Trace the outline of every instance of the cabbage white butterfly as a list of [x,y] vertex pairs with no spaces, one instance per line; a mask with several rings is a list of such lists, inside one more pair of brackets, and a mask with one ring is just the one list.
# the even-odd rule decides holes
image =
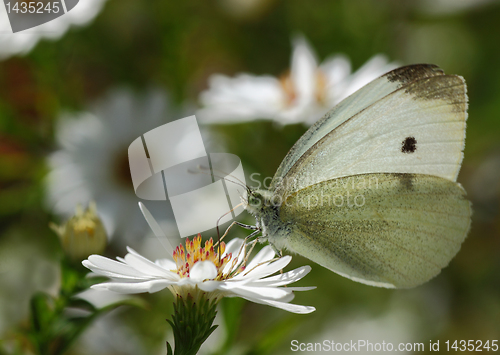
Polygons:
[[463,157],[467,111],[467,96],[464,78],[454,75],[447,75],[435,65],[422,64],[403,67],[394,70],[373,81],[341,102],[316,123],[296,142],[279,167],[268,189],[250,189],[244,204],[245,209],[256,217],[257,231],[277,249],[286,248],[352,280],[375,286],[391,288],[408,288],[422,284],[438,274],[458,252],[470,226],[471,207],[464,190],[456,181]]

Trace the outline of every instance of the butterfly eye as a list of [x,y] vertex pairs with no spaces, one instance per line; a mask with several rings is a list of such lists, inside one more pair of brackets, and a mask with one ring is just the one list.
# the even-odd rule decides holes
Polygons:
[[248,204],[253,207],[260,207],[262,203],[262,195],[261,195],[257,193],[253,193],[249,196],[248,200]]
[[416,141],[415,137],[408,137],[402,142],[402,146],[401,151],[404,153],[413,153],[416,151],[417,147],[416,148],[417,140]]

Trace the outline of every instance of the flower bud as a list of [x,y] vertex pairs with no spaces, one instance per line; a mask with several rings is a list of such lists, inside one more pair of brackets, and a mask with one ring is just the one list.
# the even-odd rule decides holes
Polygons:
[[80,261],[85,259],[92,254],[101,254],[104,250],[107,244],[107,235],[103,223],[96,213],[96,208],[95,203],[90,203],[88,208],[84,211],[80,205],[77,206],[75,215],[62,225],[58,226],[53,223],[49,225],[58,235],[61,241],[62,247],[67,256],[74,261]]

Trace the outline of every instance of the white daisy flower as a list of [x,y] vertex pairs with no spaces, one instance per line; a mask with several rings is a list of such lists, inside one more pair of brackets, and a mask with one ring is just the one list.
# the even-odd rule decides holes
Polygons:
[[[128,158],[128,148],[131,142],[146,132],[182,115],[176,114],[169,106],[167,94],[159,90],[153,90],[141,97],[134,96],[131,92],[124,90],[116,90],[109,95],[88,112],[61,117],[56,128],[56,139],[61,149],[53,153],[49,158],[49,165],[51,169],[46,181],[47,189],[47,205],[57,213],[67,218],[73,215],[76,204],[88,205],[90,201],[95,201],[97,209],[109,236],[119,236],[119,242],[123,245],[134,243],[140,238],[144,238],[144,231],[146,224],[137,205],[138,199],[135,195],[131,179]],[[173,220],[173,215],[162,205],[149,206],[163,216],[162,220]]]
[[40,39],[49,39],[54,40],[58,39],[72,26],[82,26],[88,24],[101,10],[106,0],[82,0],[72,9],[63,15],[53,20],[32,28],[27,29],[20,32],[13,33],[9,20],[6,8],[2,2],[0,2],[0,59],[6,58],[18,54],[24,55],[33,49]]
[[98,255],[91,255],[88,259],[83,261],[83,265],[98,275],[109,277],[111,281],[93,285],[93,289],[104,289],[124,294],[128,294],[148,292],[153,293],[167,288],[175,295],[186,299],[188,294],[195,298],[199,295],[216,302],[223,297],[240,297],[253,302],[273,306],[290,312],[303,314],[313,312],[315,307],[298,305],[289,303],[294,297],[293,291],[300,291],[314,289],[314,287],[281,287],[299,280],[311,270],[310,266],[304,266],[291,271],[271,276],[286,267],[291,260],[291,256],[286,256],[276,259],[272,247],[266,246],[247,264],[245,252],[246,248],[243,239],[233,239],[225,246],[224,242],[220,243],[220,248],[214,247],[212,239],[206,242],[204,247],[201,247],[201,236],[199,235],[192,240],[186,239],[186,249],[181,245],[174,250],[173,259],[162,259],[152,262],[130,248],[126,256],[115,261]]
[[339,54],[327,59],[319,66],[314,52],[304,37],[299,37],[294,40],[290,72],[280,78],[268,76],[255,76],[247,74],[241,74],[233,78],[222,75],[214,75],[209,78],[209,89],[201,93],[200,100],[204,107],[196,113],[201,122],[210,123],[230,123],[264,119],[274,120],[282,124],[302,123],[311,124],[339,102],[374,79],[397,66],[396,62],[390,64],[384,55],[376,55],[355,72],[351,73],[351,64],[347,57]]

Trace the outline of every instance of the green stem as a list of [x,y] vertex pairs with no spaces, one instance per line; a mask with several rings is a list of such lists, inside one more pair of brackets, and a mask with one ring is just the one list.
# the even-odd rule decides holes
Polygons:
[[185,296],[177,295],[174,304],[174,313],[172,316],[172,321],[166,320],[172,327],[174,336],[175,348],[174,353],[170,345],[167,341],[167,355],[196,355],[203,343],[217,327],[212,325],[215,319],[217,299],[212,299],[207,297],[206,293],[195,290],[193,296],[190,292]]

